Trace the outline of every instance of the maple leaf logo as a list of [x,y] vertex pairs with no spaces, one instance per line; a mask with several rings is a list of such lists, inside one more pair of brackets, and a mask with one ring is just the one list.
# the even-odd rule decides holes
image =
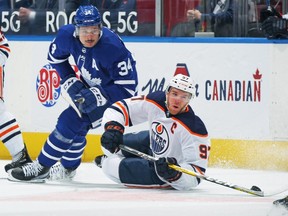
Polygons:
[[89,86],[101,85],[102,80],[99,78],[92,78],[91,75],[88,70],[87,70],[83,67],[81,68],[82,76],[85,80]]
[[260,74],[259,69],[258,71],[258,67],[255,73],[256,74],[253,74],[254,79],[256,80],[260,80],[262,78],[262,74]]

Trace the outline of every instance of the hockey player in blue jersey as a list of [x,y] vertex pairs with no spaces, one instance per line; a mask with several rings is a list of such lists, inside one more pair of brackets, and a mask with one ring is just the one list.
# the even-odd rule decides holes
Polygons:
[[[55,128],[49,136],[35,162],[16,168],[9,172],[9,179],[16,181],[26,181],[44,179],[49,178],[53,180],[64,179],[71,179],[75,175],[76,169],[80,164],[82,155],[86,144],[86,136],[89,129],[98,127],[100,125],[104,110],[116,101],[136,95],[138,82],[136,67],[136,63],[131,54],[117,34],[105,27],[102,27],[101,20],[101,16],[97,8],[91,5],[78,7],[74,18],[75,24],[66,25],[60,28],[56,37],[52,42],[49,49],[48,58],[49,62],[57,71],[61,78],[61,94],[68,101],[70,106],[61,113],[59,117]],[[80,79],[78,79],[69,62],[69,56],[72,56],[80,72]]]
[[[104,173],[111,179],[116,182],[135,187],[154,187],[159,188],[168,186],[180,190],[189,190],[196,187],[200,183],[200,179],[193,176],[187,175],[173,169],[169,168],[168,164],[174,164],[201,174],[204,174],[207,168],[210,148],[210,140],[205,125],[199,117],[195,115],[193,110],[189,103],[191,99],[195,96],[195,87],[190,77],[180,74],[173,77],[170,81],[165,92],[159,91],[151,93],[146,96],[137,96],[122,100],[115,103],[105,111],[102,124],[105,130],[101,138],[101,144],[106,155],[96,157],[95,162],[98,166],[102,166]],[[119,144],[126,145],[142,152],[160,158],[155,162],[151,162],[142,158],[136,157],[124,151],[119,151]],[[145,131],[123,135],[125,127],[130,127],[144,122],[148,122],[149,128],[149,132]]]

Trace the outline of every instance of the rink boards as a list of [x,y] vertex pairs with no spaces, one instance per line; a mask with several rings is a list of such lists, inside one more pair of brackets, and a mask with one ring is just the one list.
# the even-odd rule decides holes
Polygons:
[[[197,89],[197,96],[191,103],[195,113],[199,115],[205,123],[209,132],[212,142],[212,146],[210,158],[210,166],[243,167],[262,169],[273,169],[288,170],[288,117],[286,108],[288,107],[288,91],[286,83],[288,79],[288,66],[286,62],[288,54],[288,40],[269,41],[265,39],[242,39],[232,38],[228,39],[164,38],[123,38],[127,46],[131,51],[137,61],[137,68],[139,76],[139,94],[146,94],[152,91],[165,89],[168,81],[177,70],[189,74],[195,81]],[[24,134],[25,141],[33,157],[37,156],[50,131],[54,128],[58,115],[67,105],[60,95],[61,91],[59,78],[53,69],[48,66],[46,58],[50,39],[8,37],[12,51],[11,56],[6,65],[5,90],[4,94],[7,107],[16,117]],[[92,161],[96,155],[101,154],[99,139],[102,129],[91,130],[87,138],[88,142],[83,161]],[[7,151],[1,144],[0,153],[0,158],[10,158]],[[146,129],[146,125],[136,126],[136,130]]]

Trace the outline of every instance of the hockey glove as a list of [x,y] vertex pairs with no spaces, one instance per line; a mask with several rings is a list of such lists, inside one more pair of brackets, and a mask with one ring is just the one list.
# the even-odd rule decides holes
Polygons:
[[77,78],[74,75],[70,75],[61,80],[61,87],[62,93],[65,92],[63,93],[67,92],[68,95],[72,98],[74,98],[76,94],[78,94],[81,90],[86,89],[86,87],[83,82],[82,82]]
[[169,182],[172,182],[177,180],[181,177],[182,173],[169,167],[168,165],[171,164],[179,166],[176,159],[174,157],[170,157],[164,158],[166,157],[160,157],[155,163],[156,170],[158,175],[163,178]]
[[269,16],[262,24],[262,28],[261,28],[266,38],[267,37],[269,39],[284,38],[288,38],[288,20],[279,18],[273,16]]
[[92,87],[88,89],[83,89],[74,97],[74,101],[78,103],[78,107],[81,112],[84,113],[90,113],[95,110],[99,107],[104,106],[107,102],[106,96],[104,96],[104,91],[102,90],[100,86],[98,87]]
[[105,131],[102,135],[101,139],[101,143],[102,147],[103,147],[112,153],[115,153],[119,151],[119,145],[122,144],[123,144],[123,140],[124,126],[119,123],[115,121],[109,121],[111,122],[107,122],[104,127],[105,129]]
[[73,75],[70,75],[61,80],[61,94],[64,99],[71,105],[81,118],[81,112],[78,108],[78,106],[79,104],[74,101],[74,97],[82,90],[87,88],[86,87],[83,82],[82,82],[77,78]]

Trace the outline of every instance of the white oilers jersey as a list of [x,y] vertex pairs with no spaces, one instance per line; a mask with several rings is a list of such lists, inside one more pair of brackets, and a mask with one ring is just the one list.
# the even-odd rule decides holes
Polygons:
[[1,31],[0,29],[0,67],[5,65],[5,64],[10,52],[10,50],[7,39],[6,38],[2,32]]
[[8,58],[10,53],[10,49],[8,43],[8,41],[4,35],[1,31],[1,28],[0,31],[0,98],[3,98],[4,79],[4,66]]
[[[103,118],[103,126],[107,122],[112,120],[120,123],[126,126],[133,126],[148,121],[150,133],[150,145],[155,157],[175,157],[181,167],[203,174],[208,166],[208,160],[210,149],[210,140],[205,125],[199,117],[195,115],[190,105],[185,112],[175,116],[167,117],[167,109],[165,103],[166,97],[164,92],[154,92],[145,96],[140,96],[127,99],[115,103],[109,108],[106,111]],[[168,184],[177,189],[187,189],[192,188],[198,185],[200,180],[186,174],[182,174],[181,178],[174,182]]]

